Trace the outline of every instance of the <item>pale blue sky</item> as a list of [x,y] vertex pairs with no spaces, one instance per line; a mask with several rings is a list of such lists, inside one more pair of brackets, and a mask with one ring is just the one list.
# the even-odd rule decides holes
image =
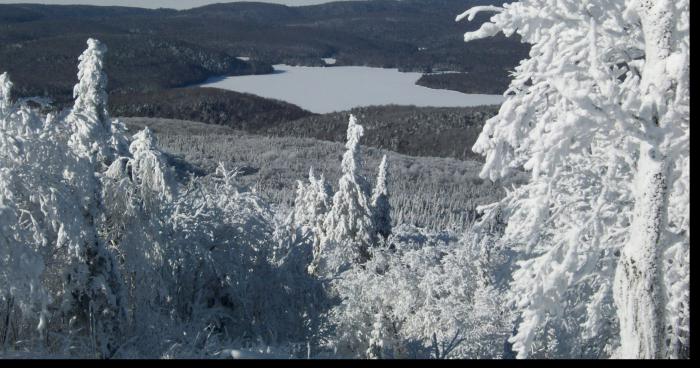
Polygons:
[[[0,0],[0,4],[19,3],[36,3],[62,5],[70,4],[93,5],[112,5],[151,8],[157,8],[161,7],[179,9],[187,9],[213,3],[218,3],[233,2],[237,0],[142,0],[19,0]],[[324,3],[334,1],[332,0],[252,0],[262,2],[275,3],[296,6]]]

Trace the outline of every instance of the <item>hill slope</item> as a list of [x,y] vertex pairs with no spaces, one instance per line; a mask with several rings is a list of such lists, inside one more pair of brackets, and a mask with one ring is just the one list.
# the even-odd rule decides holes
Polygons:
[[283,125],[287,122],[312,115],[313,114],[296,106],[285,102],[260,97],[253,95],[211,88],[179,88],[162,91],[113,96],[110,101],[110,113],[115,116],[134,117],[153,117],[188,120],[217,125],[222,125],[233,128],[254,132],[276,125]]
[[448,108],[404,106],[374,106],[356,108],[348,111],[319,115],[310,115],[288,123],[271,125],[257,132],[275,136],[288,136],[312,138],[345,143],[348,117],[352,112],[361,122],[365,130],[363,143],[369,146],[391,150],[399,153],[416,156],[432,156],[482,160],[481,156],[472,152],[471,148],[483,127],[483,123],[498,112],[498,106],[483,106],[459,108]]
[[[281,137],[268,137],[247,133],[229,128],[179,120],[140,118],[125,118],[126,125],[134,132],[147,126],[154,131],[158,138],[158,145],[170,155],[171,163],[180,168],[182,177],[190,173],[197,175],[213,174],[219,162],[225,163],[228,167],[241,169],[243,174],[239,179],[242,184],[250,186],[274,204],[283,207],[290,206],[294,200],[297,180],[305,180],[311,166],[318,175],[322,173],[334,188],[341,174],[340,163],[344,150],[344,143],[323,141],[309,138]],[[478,174],[482,164],[473,160],[456,160],[451,158],[413,157],[386,150],[367,147],[363,145],[364,168],[361,174],[373,179],[383,154],[388,155],[389,175],[394,179],[389,182],[390,199],[393,209],[392,218],[397,223],[406,223],[428,228],[461,230],[474,219],[476,206],[493,202],[503,197],[502,185],[479,179]]]

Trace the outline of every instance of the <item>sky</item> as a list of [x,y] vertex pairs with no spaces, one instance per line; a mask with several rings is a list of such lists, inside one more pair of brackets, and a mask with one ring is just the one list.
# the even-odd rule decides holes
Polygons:
[[[91,5],[110,5],[136,7],[151,8],[163,8],[186,9],[197,7],[213,3],[232,2],[237,0],[143,0],[19,0],[0,0],[0,4],[19,3],[36,3],[60,5],[72,4]],[[256,1],[289,5],[294,6],[298,6],[324,3],[334,1],[332,0],[246,0],[249,1]]]

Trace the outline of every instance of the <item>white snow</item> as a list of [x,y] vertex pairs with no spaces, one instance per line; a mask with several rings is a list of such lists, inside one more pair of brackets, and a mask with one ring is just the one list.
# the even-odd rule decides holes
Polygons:
[[322,58],[322,59],[326,64],[327,65],[335,65],[337,61],[335,58]]
[[261,349],[227,349],[221,352],[221,355],[225,357],[229,356],[234,359],[288,359],[290,358],[288,354],[280,353],[269,348],[265,350]]
[[265,75],[222,77],[212,78],[199,86],[212,87],[248,93],[289,102],[316,113],[325,113],[348,110],[354,107],[389,104],[444,107],[456,107],[495,104],[500,104],[503,100],[502,95],[466,94],[454,91],[433,89],[415,85],[422,73],[403,73],[395,69],[389,69],[354,66],[340,66],[331,68],[275,65],[277,73]]
[[250,59],[250,57],[249,57],[240,56],[236,58],[240,60],[243,61],[249,61]]

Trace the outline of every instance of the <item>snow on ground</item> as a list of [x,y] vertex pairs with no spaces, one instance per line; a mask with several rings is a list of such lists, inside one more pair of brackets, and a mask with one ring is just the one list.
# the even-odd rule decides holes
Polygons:
[[348,110],[355,107],[390,104],[444,107],[458,107],[497,104],[503,101],[502,95],[466,94],[454,91],[433,89],[416,85],[415,82],[421,77],[422,73],[403,73],[395,69],[389,69],[354,66],[339,66],[334,68],[275,65],[276,73],[264,75],[221,77],[212,78],[199,86],[225,89],[248,93],[289,102],[316,113],[325,113]]
[[236,359],[289,359],[291,358],[290,354],[280,351],[267,347],[269,348],[263,349],[227,349],[223,350],[220,354],[221,358]]
[[326,64],[327,65],[335,65],[337,61],[335,58],[322,58],[322,59]]

